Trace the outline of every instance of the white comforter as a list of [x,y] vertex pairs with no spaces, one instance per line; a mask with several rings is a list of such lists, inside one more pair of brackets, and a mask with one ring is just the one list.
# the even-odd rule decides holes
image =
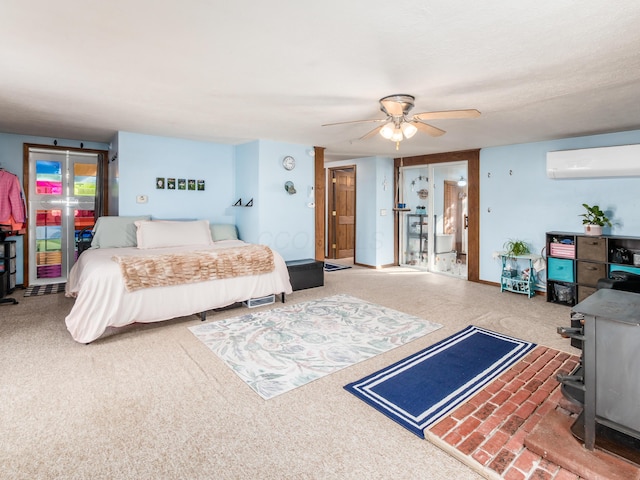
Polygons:
[[[292,290],[286,265],[282,257],[274,251],[275,270],[267,274],[243,276],[174,286],[147,288],[131,292],[126,291],[120,267],[112,258],[114,256],[164,254],[194,250],[192,246],[140,250],[136,248],[92,249],[84,251],[71,270],[66,287],[66,296],[76,298],[73,308],[66,318],[66,325],[74,340],[86,344],[100,337],[108,327],[121,327],[135,322],[148,323],[199,313],[249,299],[280,293],[290,294]],[[226,248],[249,245],[239,240],[219,241],[209,247],[197,246],[198,250]]]

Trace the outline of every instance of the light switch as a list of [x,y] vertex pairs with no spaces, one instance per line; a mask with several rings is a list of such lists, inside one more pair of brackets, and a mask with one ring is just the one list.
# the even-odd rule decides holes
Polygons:
[[380,216],[386,216],[387,214],[387,210],[385,209],[381,209],[380,212]]
[[136,198],[136,202],[140,204],[147,203],[148,199],[149,198],[145,195],[138,195]]

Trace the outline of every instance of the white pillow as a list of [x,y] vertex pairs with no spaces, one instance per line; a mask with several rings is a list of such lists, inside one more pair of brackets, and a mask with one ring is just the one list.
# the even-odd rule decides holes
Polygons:
[[204,245],[210,245],[212,242],[210,229],[208,220],[199,220],[197,221],[139,221],[135,222],[137,229],[137,245],[139,249],[157,248],[177,246]]
[[237,229],[235,225],[231,224],[211,224],[210,226],[212,239],[215,243],[217,241],[228,240],[237,240],[238,238]]
[[91,244],[91,248],[111,248],[132,247],[136,247],[136,221],[150,220],[150,215],[144,216],[107,216],[99,217],[93,229],[94,235]]

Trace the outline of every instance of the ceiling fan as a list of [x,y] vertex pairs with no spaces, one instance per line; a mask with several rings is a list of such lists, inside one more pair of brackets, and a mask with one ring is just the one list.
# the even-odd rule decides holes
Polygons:
[[475,109],[424,112],[408,116],[414,105],[415,97],[407,94],[395,94],[379,99],[380,109],[387,117],[380,119],[359,120],[324,124],[324,126],[358,123],[381,123],[381,125],[362,136],[360,140],[369,138],[378,133],[384,138],[396,142],[396,150],[398,150],[400,142],[404,139],[413,137],[418,130],[435,137],[442,135],[446,132],[425,122],[425,120],[469,118],[479,117],[480,112]]

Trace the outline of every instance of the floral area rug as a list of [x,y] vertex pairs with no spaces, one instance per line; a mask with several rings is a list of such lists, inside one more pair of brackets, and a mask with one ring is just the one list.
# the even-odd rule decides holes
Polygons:
[[375,304],[347,295],[336,295],[318,300],[248,314],[232,318],[189,327],[193,334],[215,353],[244,381],[264,399],[269,399],[329,374],[395,348],[439,329],[442,325]]

